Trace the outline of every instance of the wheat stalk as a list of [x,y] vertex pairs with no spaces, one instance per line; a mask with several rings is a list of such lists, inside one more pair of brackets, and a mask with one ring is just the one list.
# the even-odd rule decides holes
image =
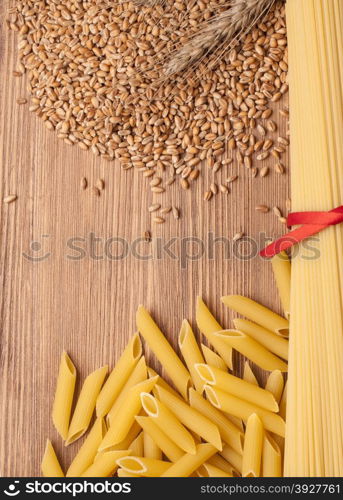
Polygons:
[[178,73],[190,67],[201,58],[208,53],[212,52],[221,45],[227,42],[229,47],[251,29],[261,17],[265,15],[270,9],[276,0],[232,0],[230,7],[225,11],[216,16],[202,29],[184,46],[176,52],[174,56],[170,59],[165,68],[165,74],[170,75]]

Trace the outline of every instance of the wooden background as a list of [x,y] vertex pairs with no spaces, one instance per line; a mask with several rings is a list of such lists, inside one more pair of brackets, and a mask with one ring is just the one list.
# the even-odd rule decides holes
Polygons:
[[[10,193],[17,193],[18,201],[8,205],[1,203],[1,267],[0,416],[0,474],[4,476],[40,476],[40,462],[47,437],[51,438],[63,465],[67,465],[81,443],[64,448],[53,427],[50,416],[56,378],[61,352],[66,349],[74,361],[81,379],[89,372],[106,363],[112,366],[135,328],[135,310],[141,302],[148,308],[174,345],[182,319],[186,316],[194,326],[196,295],[202,295],[224,326],[230,326],[229,312],[219,303],[222,294],[241,293],[252,297],[279,311],[279,303],[270,265],[259,258],[242,260],[235,257],[225,258],[222,244],[216,243],[213,259],[208,252],[194,261],[188,260],[183,268],[181,260],[157,256],[158,238],[165,242],[176,236],[179,256],[181,238],[197,237],[206,242],[209,233],[230,239],[240,230],[255,239],[261,230],[273,237],[285,230],[271,210],[269,214],[257,214],[253,208],[258,204],[277,205],[285,212],[289,176],[272,173],[267,177],[252,179],[247,170],[242,168],[229,196],[219,194],[209,202],[203,202],[203,194],[212,177],[206,170],[191,191],[181,191],[176,184],[165,195],[158,195],[165,206],[171,201],[181,207],[182,217],[178,222],[170,216],[165,224],[152,227],[147,209],[152,200],[147,181],[134,171],[123,172],[117,164],[105,162],[78,148],[65,145],[23,106],[16,105],[16,98],[26,97],[25,80],[11,76],[15,69],[16,36],[2,25],[0,39],[0,140],[1,168],[0,199]],[[152,230],[153,242],[138,245],[140,254],[154,253],[154,259],[145,260],[134,257],[131,250],[126,258],[114,261],[104,250],[105,242],[111,238],[122,238],[130,245],[147,230]],[[80,191],[80,180],[85,175],[91,187],[99,177],[105,179],[105,189],[99,199],[90,190]],[[68,241],[76,237],[85,239],[77,244],[85,250],[82,260],[72,260],[67,256],[77,256],[76,252],[68,249]],[[97,244],[97,259],[89,250],[90,233],[101,239]],[[237,171],[236,165],[223,168],[222,179]],[[1,20],[8,0],[0,4]],[[112,244],[112,255],[121,250]],[[239,373],[241,363],[237,358],[235,367]]]

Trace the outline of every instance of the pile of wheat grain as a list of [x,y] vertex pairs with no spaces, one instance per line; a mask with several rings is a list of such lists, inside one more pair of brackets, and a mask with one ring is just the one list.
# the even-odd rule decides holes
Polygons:
[[[59,138],[69,145],[75,144],[108,160],[118,159],[124,169],[134,168],[143,172],[143,177],[149,177],[151,190],[158,196],[177,179],[182,189],[188,189],[201,172],[202,159],[214,170],[222,166],[221,159],[228,150],[226,165],[234,158],[240,165],[251,170],[253,176],[257,175],[260,163],[270,155],[275,157],[276,173],[283,173],[282,156],[288,144],[287,138],[281,136],[276,143],[267,136],[276,129],[276,123],[271,119],[272,109],[270,105],[287,93],[287,42],[283,1],[277,1],[267,15],[234,46],[214,55],[203,53],[194,70],[168,75],[171,57],[194,37],[200,28],[227,9],[227,1],[213,0],[149,2],[143,6],[132,2],[107,0],[18,0],[8,16],[7,25],[18,33],[18,63],[15,76],[27,75],[27,89],[31,97],[30,110],[43,119],[48,130],[55,130]],[[228,185],[213,183],[203,197],[208,201],[216,192],[229,192]],[[266,170],[261,169],[260,176],[266,175]],[[286,121],[288,111],[284,111]]]

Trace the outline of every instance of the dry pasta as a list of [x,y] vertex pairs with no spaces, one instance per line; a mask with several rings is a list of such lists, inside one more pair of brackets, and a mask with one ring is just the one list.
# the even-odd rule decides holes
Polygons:
[[199,348],[197,343],[193,332],[187,320],[184,320],[182,324],[181,330],[179,336],[178,342],[181,353],[184,359],[191,376],[192,381],[197,391],[202,392],[204,383],[193,366],[197,363],[203,363],[204,359]]
[[254,373],[251,368],[248,362],[246,361],[244,365],[243,377],[243,381],[244,380],[254,385],[259,386],[259,384]]
[[44,477],[64,477],[64,474],[57,457],[54,449],[50,440],[47,439],[46,446],[41,464],[42,473]]
[[259,417],[254,413],[249,416],[247,421],[242,462],[242,477],[260,477],[261,471],[262,455],[264,432],[263,425]]
[[206,364],[210,365],[223,370],[227,370],[227,366],[225,362],[220,356],[203,344],[201,344],[201,347]]
[[62,354],[59,370],[52,413],[52,420],[57,431],[64,440],[67,438],[69,426],[72,405],[76,380],[76,369],[67,353],[64,351]]
[[[269,374],[265,387],[265,389],[273,394],[274,397],[278,404],[280,403],[282,394],[284,389],[284,380],[282,375],[280,371],[276,370]],[[280,412],[280,406],[279,408],[279,414]]]
[[286,252],[282,252],[274,256],[271,260],[274,275],[275,279],[278,289],[281,302],[286,318],[289,318],[290,307],[291,269],[291,265],[290,261]]
[[208,443],[206,443],[197,445],[196,454],[185,454],[176,462],[169,467],[160,477],[188,477],[213,455],[217,452],[217,448]]
[[[138,416],[136,420],[140,426],[141,426],[145,433],[149,434],[151,438],[162,451],[171,462],[177,461],[185,452],[179,447],[176,444],[161,428],[156,425],[153,418],[150,417]],[[169,430],[165,429],[167,431]]]
[[266,432],[264,436],[263,443],[262,461],[263,467],[263,471],[262,473],[263,477],[282,477],[282,460],[280,448],[276,442],[269,433]]
[[162,452],[155,441],[148,432],[144,431],[143,432],[143,456],[149,458],[160,460],[162,459]]
[[202,475],[202,477],[233,477],[233,475],[215,466],[208,463],[203,464],[200,469],[201,470],[205,472]]
[[139,476],[152,477],[159,477],[169,469],[172,464],[168,462],[140,456],[130,456],[128,457],[124,457],[117,460],[118,465],[125,471],[132,473]]
[[137,437],[133,440],[129,446],[129,448],[132,454],[136,456],[144,456],[144,436],[143,432],[140,432]]
[[91,465],[82,473],[81,477],[106,477],[110,476],[114,474],[118,467],[118,461],[121,457],[130,455],[130,450],[120,450],[118,451],[107,451],[99,453],[92,465]]

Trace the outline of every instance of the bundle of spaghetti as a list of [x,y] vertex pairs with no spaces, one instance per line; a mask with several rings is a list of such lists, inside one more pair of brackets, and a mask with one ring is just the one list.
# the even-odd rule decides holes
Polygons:
[[[292,260],[289,370],[284,473],[288,476],[343,476],[343,310],[342,298],[343,284],[343,225],[330,226],[319,234],[316,248],[317,256],[309,247],[308,242],[299,246]],[[339,0],[288,0],[287,11],[290,75],[290,100],[291,116],[290,129],[292,140],[291,156],[292,172],[292,208],[296,211],[331,210],[343,203],[343,67],[343,2]]]

